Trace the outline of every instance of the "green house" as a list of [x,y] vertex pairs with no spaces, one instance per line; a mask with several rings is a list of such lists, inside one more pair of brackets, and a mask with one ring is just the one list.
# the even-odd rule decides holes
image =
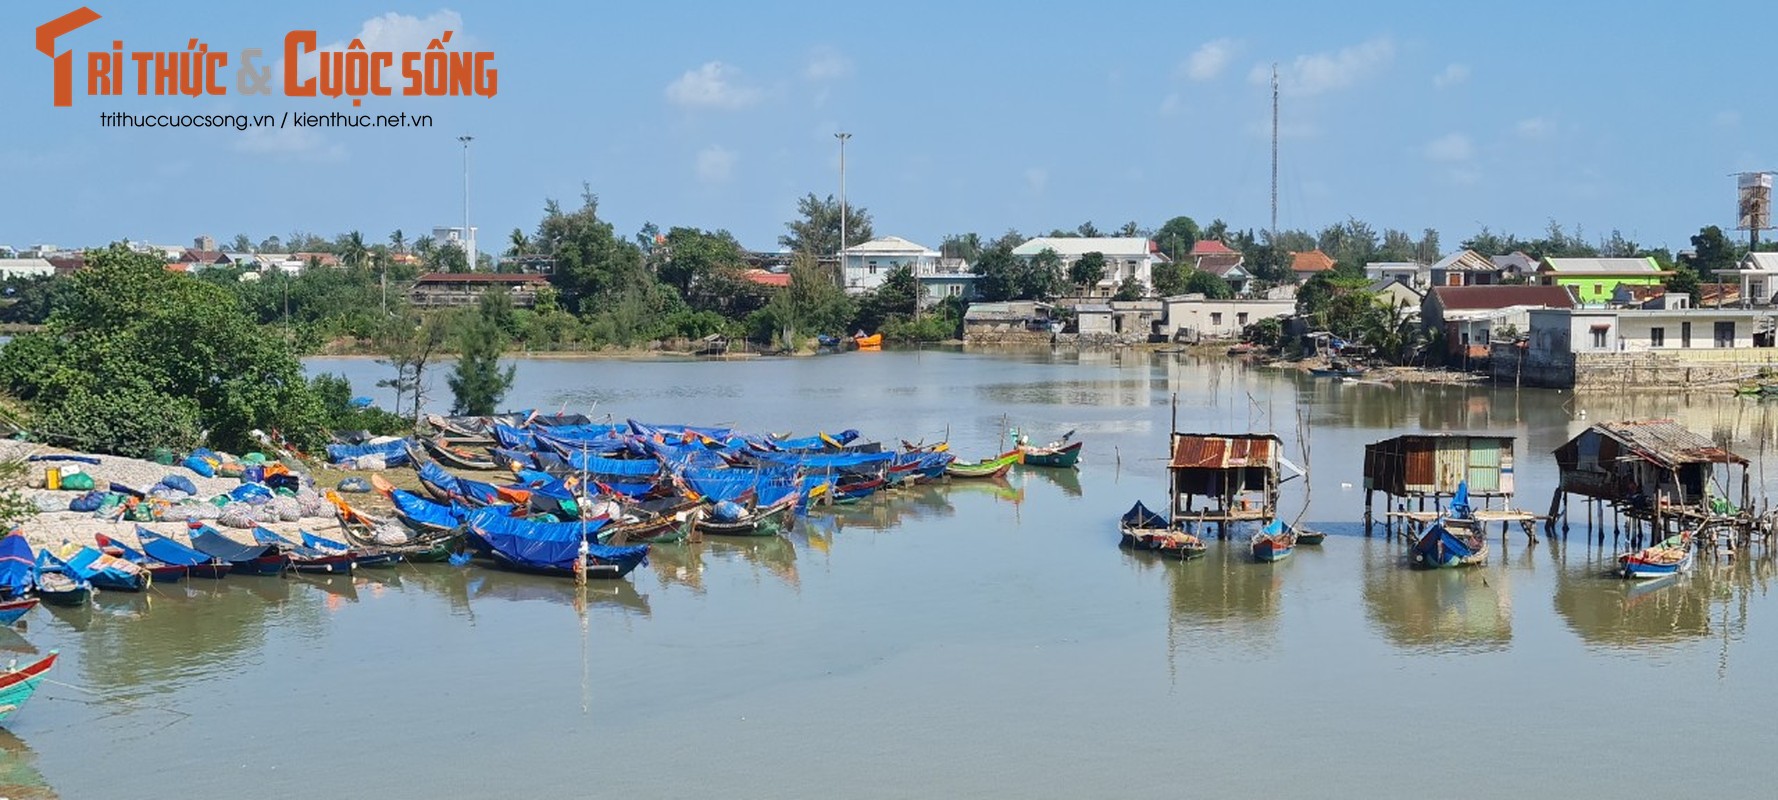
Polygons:
[[1604,305],[1610,302],[1618,285],[1649,286],[1660,285],[1673,273],[1661,270],[1654,258],[1544,258],[1537,271],[1536,280],[1540,285],[1559,286],[1569,289],[1579,303],[1586,305]]

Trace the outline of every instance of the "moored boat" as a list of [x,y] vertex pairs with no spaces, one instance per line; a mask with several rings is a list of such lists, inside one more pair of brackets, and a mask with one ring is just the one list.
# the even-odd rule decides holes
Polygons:
[[266,544],[242,544],[207,526],[199,526],[188,534],[194,548],[212,557],[228,562],[233,573],[253,575],[274,576],[282,575],[290,566],[290,559],[275,546]]
[[1197,536],[1172,528],[1164,517],[1151,511],[1140,500],[1120,518],[1120,546],[1129,549],[1161,553],[1187,560],[1204,556],[1208,546]]
[[476,454],[464,448],[456,447],[431,439],[422,438],[420,441],[427,455],[451,468],[470,470],[492,470],[497,467],[490,456]]
[[92,546],[85,546],[68,558],[67,563],[76,573],[90,582],[97,590],[106,591],[141,592],[148,588],[153,578],[141,565],[120,557],[109,555]]
[[860,335],[855,335],[852,340],[859,350],[867,351],[874,350],[880,350],[883,343],[883,334],[880,332],[868,336]]
[[344,555],[351,557],[354,566],[361,568],[389,568],[402,561],[402,554],[396,551],[380,550],[354,549],[344,543],[318,536],[306,530],[301,530],[300,537],[303,545],[325,554]]
[[1693,536],[1691,532],[1685,532],[1666,539],[1641,551],[1621,553],[1618,557],[1620,576],[1629,579],[1651,579],[1668,577],[1689,572],[1694,562]]
[[26,596],[8,600],[0,601],[0,626],[11,626],[18,622],[25,614],[39,605],[40,601],[37,597]]
[[1487,538],[1473,527],[1458,519],[1444,518],[1433,522],[1412,547],[1412,564],[1424,568],[1449,568],[1485,564],[1489,550]]
[[1076,466],[1084,443],[1079,441],[1069,442],[1064,441],[1042,446],[1021,445],[1018,449],[1023,456],[1023,464],[1029,466],[1068,468]]
[[733,536],[775,536],[787,528],[786,522],[794,512],[800,496],[794,492],[767,506],[742,506],[737,510],[730,510],[729,506],[740,506],[728,501],[718,502],[704,513],[700,514],[694,524],[698,532],[710,535]]
[[969,479],[998,477],[1006,474],[1012,466],[1021,462],[1024,454],[1012,450],[997,457],[976,462],[953,461],[946,465],[945,473],[948,477]]
[[1296,532],[1287,528],[1280,519],[1275,519],[1259,533],[1254,534],[1250,540],[1250,550],[1255,559],[1262,562],[1273,562],[1282,560],[1293,554],[1298,537]]
[[35,561],[35,594],[45,602],[53,605],[75,607],[87,605],[91,598],[93,588],[90,582],[81,577],[66,563],[45,549],[38,552]]
[[1296,544],[1301,545],[1321,545],[1324,541],[1326,537],[1325,533],[1321,531],[1298,527],[1293,525],[1289,527],[1297,535]]
[[4,723],[13,715],[32,697],[45,676],[53,667],[58,659],[59,651],[51,650],[45,657],[25,667],[13,669],[9,668],[0,673],[0,723]]
[[289,560],[290,568],[297,572],[311,574],[348,574],[352,572],[356,559],[348,552],[325,552],[309,546],[295,542],[263,527],[256,527],[252,530],[256,543],[268,545]]
[[145,556],[158,562],[184,566],[189,577],[195,578],[218,579],[226,577],[232,570],[232,566],[228,561],[215,557],[148,529],[137,526],[138,541]]
[[188,567],[181,564],[173,564],[155,559],[102,533],[95,533],[95,543],[101,551],[109,555],[121,558],[136,564],[148,572],[151,580],[155,583],[172,583],[182,581],[189,572]]
[[579,570],[583,570],[587,578],[622,578],[645,562],[649,549],[646,545],[610,546],[591,543],[604,521],[589,521],[541,523],[506,515],[502,509],[491,507],[473,511],[465,525],[475,547],[493,559],[498,566],[515,571],[571,577]]

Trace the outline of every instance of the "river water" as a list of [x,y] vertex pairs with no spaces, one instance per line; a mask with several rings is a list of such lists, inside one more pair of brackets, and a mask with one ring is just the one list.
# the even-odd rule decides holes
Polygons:
[[[1649,589],[1605,577],[1613,551],[1579,532],[1530,547],[1517,533],[1487,566],[1467,572],[1407,570],[1401,544],[1362,532],[1361,446],[1407,431],[1500,431],[1518,435],[1519,507],[1543,511],[1555,478],[1548,452],[1593,420],[1670,415],[1761,457],[1754,484],[1778,491],[1765,466],[1772,416],[1759,402],[1719,397],[1600,397],[1468,387],[1346,385],[1214,359],[1143,353],[1003,355],[926,351],[724,363],[521,360],[510,405],[801,433],[856,427],[875,439],[950,440],[965,459],[999,450],[1003,425],[1023,426],[1039,441],[1072,429],[1088,444],[1078,475],[1015,471],[1009,484],[933,486],[810,517],[785,538],[657,548],[648,567],[580,594],[565,581],[429,565],[327,580],[239,578],[158,588],[148,596],[104,595],[91,611],[35,610],[22,637],[0,632],[15,656],[59,647],[65,663],[0,739],[0,796],[200,798],[612,796],[825,798],[829,797],[1588,796],[1626,789],[1654,795],[1770,796],[1772,772],[1759,766],[1778,744],[1778,697],[1765,682],[1778,649],[1773,559],[1701,565],[1682,583]],[[1175,392],[1180,430],[1280,432],[1299,461],[1298,413],[1308,422],[1309,522],[1331,537],[1277,565],[1251,564],[1239,542],[1212,542],[1208,558],[1183,564],[1118,550],[1115,518],[1137,498],[1164,507],[1166,435]],[[369,360],[313,360],[310,370],[345,373],[364,394],[387,370]],[[1301,481],[1286,484],[1287,513],[1304,503]]]

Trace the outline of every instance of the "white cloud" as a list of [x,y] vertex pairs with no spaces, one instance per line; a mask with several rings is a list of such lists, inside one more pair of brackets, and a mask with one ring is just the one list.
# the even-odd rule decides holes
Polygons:
[[853,62],[836,49],[828,46],[821,46],[814,49],[804,71],[805,78],[810,81],[821,82],[837,80],[849,77],[853,74],[854,66]]
[[1520,137],[1528,139],[1536,139],[1545,138],[1553,132],[1554,126],[1551,121],[1543,117],[1533,117],[1521,120],[1515,124],[1515,131]]
[[337,142],[330,143],[314,130],[293,128],[263,128],[255,127],[241,133],[232,146],[236,152],[269,158],[313,162],[336,162],[345,159],[345,147]]
[[757,102],[761,96],[760,89],[742,84],[740,70],[719,61],[712,61],[686,72],[667,86],[665,92],[669,101],[679,106],[730,109],[740,109]]
[[1423,153],[1429,160],[1444,162],[1465,162],[1474,157],[1474,145],[1468,137],[1459,133],[1451,133],[1433,140],[1423,147]]
[[[424,50],[433,39],[441,38],[447,30],[452,33],[451,40],[445,46],[446,52],[460,52],[470,48],[463,33],[464,23],[460,13],[450,10],[439,10],[423,18],[391,12],[366,20],[352,39],[359,41],[367,52],[383,51],[397,53]],[[298,56],[298,76],[304,79],[318,75],[320,52],[347,50],[350,40],[341,40],[319,47],[317,51]],[[274,49],[266,49],[266,55],[257,60],[257,65],[273,65],[274,86],[281,85],[283,61]],[[395,63],[383,70],[383,85],[397,93],[407,82],[400,77],[398,56]]]
[[1183,111],[1183,104],[1179,95],[1175,93],[1171,93],[1165,96],[1159,108],[1160,115],[1164,117],[1170,117],[1175,116]]
[[1047,170],[1039,167],[1032,167],[1025,170],[1025,177],[1028,185],[1032,192],[1036,194],[1042,194],[1047,186],[1047,182],[1049,177]]
[[[1330,53],[1322,53],[1298,56],[1293,62],[1279,66],[1280,90],[1293,95],[1307,96],[1348,88],[1385,66],[1393,59],[1395,48],[1393,41],[1387,37],[1379,37]],[[1249,76],[1251,81],[1259,85],[1270,81],[1270,68],[1264,65],[1255,65]]]
[[1240,43],[1236,40],[1228,38],[1220,38],[1205,43],[1198,47],[1181,66],[1180,70],[1184,76],[1191,80],[1200,82],[1212,80],[1221,74],[1240,47]]
[[1436,88],[1445,88],[1463,83],[1470,77],[1471,71],[1469,67],[1463,64],[1453,63],[1448,65],[1431,80]]
[[696,158],[696,172],[699,179],[706,183],[718,183],[725,182],[731,177],[736,158],[735,153],[719,145],[712,145],[699,151]]

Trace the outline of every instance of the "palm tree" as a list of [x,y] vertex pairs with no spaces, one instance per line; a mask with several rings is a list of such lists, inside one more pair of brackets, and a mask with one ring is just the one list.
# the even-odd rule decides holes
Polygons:
[[529,248],[528,238],[520,228],[515,227],[511,232],[509,238],[510,248],[508,254],[515,257],[523,255]]
[[393,231],[389,237],[389,241],[395,253],[404,253],[406,241],[402,230],[398,228]]
[[362,233],[354,229],[343,237],[340,246],[341,259],[347,267],[358,267],[364,264],[369,254]]
[[413,242],[413,251],[423,259],[427,258],[431,253],[435,246],[435,242],[433,238],[429,236],[421,236]]

